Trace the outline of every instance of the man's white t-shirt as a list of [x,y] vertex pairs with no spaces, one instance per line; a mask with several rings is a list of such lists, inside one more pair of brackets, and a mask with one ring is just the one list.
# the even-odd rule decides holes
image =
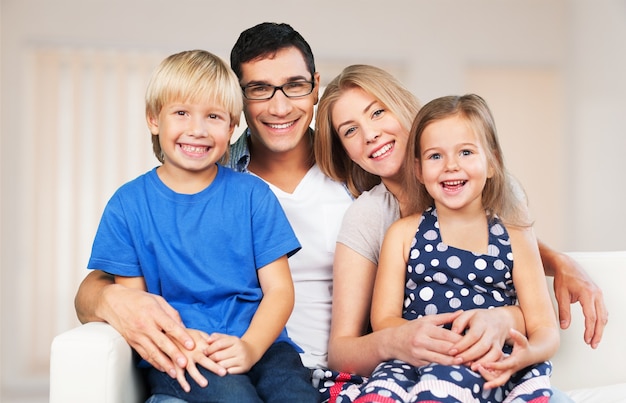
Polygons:
[[326,177],[315,164],[306,174],[293,193],[287,193],[269,183],[271,189],[277,197],[302,247],[300,251],[288,259],[295,287],[295,306],[286,327],[289,335],[305,352],[301,355],[304,366],[311,368],[327,368],[328,344],[331,318],[333,259],[338,232],[345,212],[352,200],[345,186]]

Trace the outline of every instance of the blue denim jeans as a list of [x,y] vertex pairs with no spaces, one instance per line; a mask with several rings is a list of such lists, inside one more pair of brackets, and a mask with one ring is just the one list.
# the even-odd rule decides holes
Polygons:
[[310,371],[303,366],[298,353],[290,343],[281,342],[273,344],[259,361],[251,369],[248,373],[239,375],[228,375],[221,377],[199,366],[199,370],[209,383],[205,388],[201,387],[187,374],[186,378],[192,388],[188,394],[180,386],[176,380],[153,368],[148,370],[147,379],[153,396],[146,403],[174,403],[183,401],[191,403],[222,402],[240,402],[244,403],[281,402],[289,401],[298,402],[320,402],[320,396],[316,388],[311,385]]

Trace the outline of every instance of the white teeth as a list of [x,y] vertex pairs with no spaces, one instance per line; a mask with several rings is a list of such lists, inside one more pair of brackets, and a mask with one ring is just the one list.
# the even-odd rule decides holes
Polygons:
[[371,158],[376,158],[384,154],[392,148],[392,144],[387,144],[380,149],[375,152],[371,155]]
[[184,151],[192,153],[202,153],[206,151],[208,147],[204,146],[199,146],[185,145],[181,145],[181,147]]
[[293,125],[295,123],[293,122],[288,122],[290,123],[278,124],[268,124],[268,126],[274,129],[285,129]]
[[462,180],[457,180],[455,181],[447,181],[442,183],[446,186],[457,186],[462,185],[466,182]]

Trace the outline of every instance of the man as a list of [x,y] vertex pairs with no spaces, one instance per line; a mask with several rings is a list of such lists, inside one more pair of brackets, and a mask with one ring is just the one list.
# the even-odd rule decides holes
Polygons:
[[[315,70],[314,58],[309,46],[302,36],[287,24],[263,23],[242,32],[231,53],[231,66],[239,78],[245,98],[244,111],[248,128],[231,149],[231,165],[235,170],[253,173],[266,181],[277,196],[302,246],[302,250],[289,259],[296,292],[296,305],[287,326],[290,337],[303,348],[302,361],[309,368],[326,367],[329,334],[332,279],[332,264],[335,242],[341,219],[351,200],[344,186],[322,175],[314,161],[310,126],[319,94],[319,75]],[[175,376],[174,364],[184,368],[187,361],[176,345],[192,348],[194,342],[185,330],[176,311],[160,297],[129,289],[113,283],[111,275],[93,270],[79,287],[75,303],[80,322],[105,321],[115,327],[140,355],[157,368]],[[554,252],[543,257],[547,273],[556,277],[562,327],[569,326],[569,303],[581,302],[586,319],[586,340],[591,341],[594,334],[598,343],[607,317],[601,292],[593,282],[564,255]]]

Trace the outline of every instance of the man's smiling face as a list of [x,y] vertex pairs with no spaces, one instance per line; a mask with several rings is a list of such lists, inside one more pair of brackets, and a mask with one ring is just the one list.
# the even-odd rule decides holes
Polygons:
[[314,107],[318,99],[319,81],[319,76],[316,72],[313,77],[309,71],[302,53],[295,47],[289,47],[278,51],[269,57],[252,60],[241,65],[242,74],[240,82],[242,86],[254,84],[269,84],[275,86],[281,86],[288,82],[299,81],[315,81],[315,85],[311,94],[296,98],[288,98],[278,89],[270,100],[244,100],[244,115],[252,136],[264,147],[275,153],[287,152],[295,148],[302,140],[313,119]]

